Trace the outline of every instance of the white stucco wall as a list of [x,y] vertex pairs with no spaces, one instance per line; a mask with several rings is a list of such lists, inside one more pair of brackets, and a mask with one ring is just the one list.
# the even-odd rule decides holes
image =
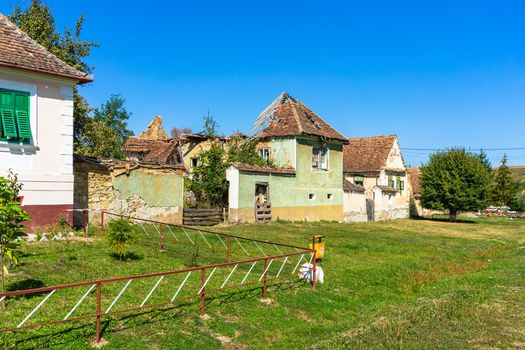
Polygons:
[[344,191],[343,200],[344,222],[366,222],[367,220],[366,201],[365,192]]
[[36,205],[73,204],[73,168],[72,164],[73,144],[73,91],[74,81],[64,80],[10,70],[0,69],[0,88],[28,92],[30,96],[30,115],[32,139],[29,145],[21,145],[0,141],[0,176],[5,176],[10,168],[17,174],[23,186],[21,194],[24,198],[23,205]]

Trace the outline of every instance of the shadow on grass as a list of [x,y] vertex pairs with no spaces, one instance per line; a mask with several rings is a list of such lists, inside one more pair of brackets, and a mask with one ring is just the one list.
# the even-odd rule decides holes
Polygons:
[[[144,326],[165,322],[172,322],[175,317],[191,316],[195,316],[199,314],[196,308],[200,308],[200,303],[196,301],[200,296],[196,296],[194,302],[189,299],[171,305],[133,311],[128,312],[111,316],[103,316],[101,324],[101,338],[106,332],[117,333],[121,333],[128,330],[139,329]],[[95,337],[94,329],[95,317],[90,321],[79,321],[85,323],[80,325],[72,325],[66,329],[59,330],[44,334],[33,335],[26,338],[17,340],[17,346],[21,348],[25,344],[32,348],[35,341],[43,341],[54,346],[60,345],[71,344],[64,340],[64,342],[57,342],[58,339],[65,339],[63,336],[76,331],[83,333],[89,333],[93,330],[92,339],[86,339],[90,344]],[[262,286],[254,286],[249,288],[236,290],[234,289],[226,290],[210,296],[206,296],[206,306],[208,309],[213,307],[226,305],[248,299],[255,299],[262,296]],[[274,292],[296,288],[301,285],[307,285],[306,281],[298,280],[290,280],[268,284],[268,292]],[[113,325],[118,329],[111,329]]]
[[[9,292],[23,290],[40,288],[45,287],[45,283],[43,281],[31,278],[30,278],[12,283],[7,286],[6,291]],[[44,294],[48,292],[41,292],[43,293],[38,293],[24,294],[10,297],[10,298],[21,299],[30,299]]]
[[120,261],[128,261],[132,260],[134,261],[141,260],[144,258],[143,255],[134,253],[132,252],[130,252],[123,256],[117,255],[119,254],[111,253],[110,256],[114,259]]
[[442,217],[436,217],[416,216],[414,217],[410,217],[410,219],[418,221],[432,221],[437,222],[456,223],[474,224],[478,223],[476,221],[464,219],[458,219],[454,222],[450,221],[448,218]]

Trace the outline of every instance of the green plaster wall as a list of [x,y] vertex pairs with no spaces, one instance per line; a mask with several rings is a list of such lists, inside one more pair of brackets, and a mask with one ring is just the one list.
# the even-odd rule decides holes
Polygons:
[[148,205],[165,207],[176,206],[182,207],[183,203],[183,176],[173,173],[151,172],[138,169],[131,171],[129,175],[125,174],[115,177],[113,184],[115,189],[119,191],[119,195],[120,199],[126,199],[135,194],[144,199]]
[[[322,170],[312,169],[311,164],[312,147],[314,144],[321,145],[317,139],[275,139],[271,140],[272,157],[277,166],[295,165],[296,176],[268,175],[245,173],[240,173],[239,186],[239,208],[253,208],[255,199],[255,183],[260,182],[268,182],[270,190],[270,201],[273,207],[306,206],[333,205],[343,205],[343,199],[342,181],[343,175],[342,145],[338,143],[329,143],[329,163],[328,170]],[[287,156],[280,158],[278,153],[273,153],[274,149],[286,152]],[[315,199],[309,199],[309,193],[315,194]],[[282,164],[279,159],[287,159],[288,163]],[[328,194],[333,196],[328,200]],[[295,155],[294,159],[288,159]]]
[[295,155],[296,147],[296,142],[295,138],[285,138],[281,139],[275,139],[271,141],[270,146],[270,153],[273,160],[276,166],[281,167],[291,166],[295,168],[295,164],[296,154]]

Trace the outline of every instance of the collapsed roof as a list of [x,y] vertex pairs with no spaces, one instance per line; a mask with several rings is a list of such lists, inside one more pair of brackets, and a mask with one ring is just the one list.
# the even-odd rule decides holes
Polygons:
[[347,139],[319,116],[300,101],[292,97],[288,93],[284,92],[269,105],[257,118],[252,128],[253,133],[260,138],[264,138],[294,136],[308,135],[309,136],[315,136],[327,139],[337,140],[347,144]]

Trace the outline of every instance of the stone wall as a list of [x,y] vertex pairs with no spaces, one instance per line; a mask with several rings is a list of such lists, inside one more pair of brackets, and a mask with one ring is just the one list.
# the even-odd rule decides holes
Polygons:
[[[136,163],[132,166],[128,161],[118,165],[93,161],[76,160],[74,164],[75,178],[75,208],[80,209],[86,208],[91,209],[88,215],[89,223],[99,225],[101,218],[100,209],[115,213],[178,224],[182,223],[183,197],[183,189],[184,183],[182,170],[166,166],[141,165]],[[82,212],[76,212],[74,218],[75,225],[81,226],[83,222],[83,216]]]

